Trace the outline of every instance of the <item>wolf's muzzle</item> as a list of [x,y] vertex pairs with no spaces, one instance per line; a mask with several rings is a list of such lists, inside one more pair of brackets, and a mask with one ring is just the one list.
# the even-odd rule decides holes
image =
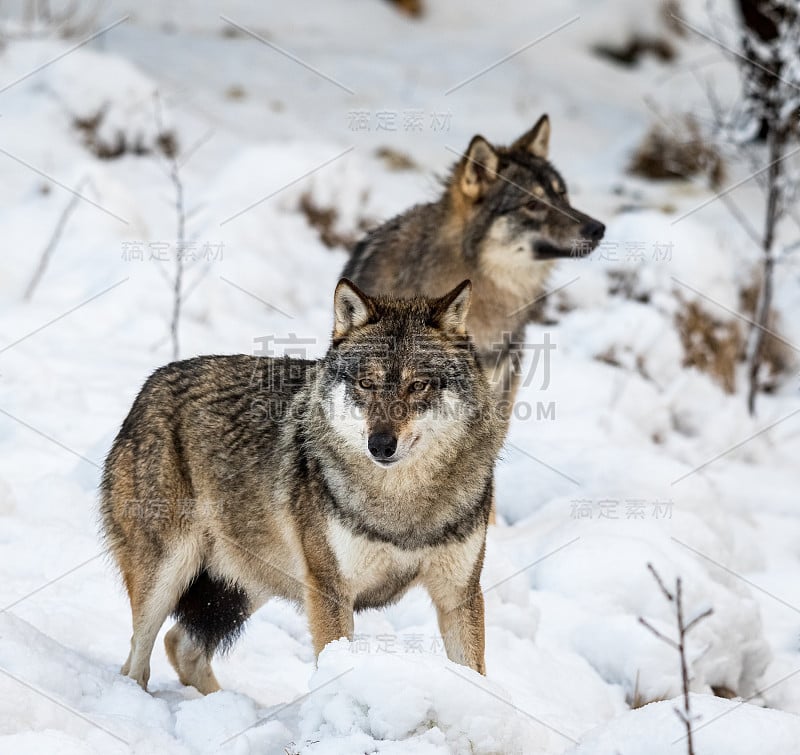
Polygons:
[[390,462],[396,451],[397,447],[397,438],[394,434],[385,432],[378,432],[369,436],[367,445],[370,453],[376,461],[383,462]]
[[605,228],[604,224],[596,220],[592,219],[585,223],[581,228],[580,232],[584,239],[593,243],[596,244],[603,238],[605,232]]

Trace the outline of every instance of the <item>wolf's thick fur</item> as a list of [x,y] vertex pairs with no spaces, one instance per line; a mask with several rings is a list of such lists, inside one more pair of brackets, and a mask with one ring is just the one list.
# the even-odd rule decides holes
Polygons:
[[120,568],[131,601],[133,624],[130,656],[121,670],[147,688],[151,650],[160,627],[171,613],[178,619],[165,638],[167,653],[182,682],[207,693],[219,688],[209,662],[214,651],[231,643],[250,614],[272,596],[281,596],[305,606],[316,653],[332,640],[353,634],[353,610],[382,606],[398,599],[413,583],[425,586],[433,599],[448,657],[484,673],[483,601],[479,583],[492,490],[492,473],[504,429],[471,340],[464,333],[471,287],[466,282],[441,299],[394,300],[368,297],[345,280],[336,288],[334,343],[321,361],[214,355],[173,363],[155,372],[143,386],[108,455],[102,485],[102,518],[106,539]]
[[547,160],[550,134],[550,121],[546,115],[509,147],[495,147],[479,135],[473,138],[467,151],[448,177],[443,195],[435,202],[416,206],[370,232],[356,247],[342,274],[370,294],[389,293],[399,296],[440,296],[466,277],[473,281],[474,291],[467,324],[505,413],[510,413],[516,391],[525,326],[531,319],[536,301],[541,295],[554,258],[587,256],[597,245],[605,232],[603,224],[571,206],[564,180]]

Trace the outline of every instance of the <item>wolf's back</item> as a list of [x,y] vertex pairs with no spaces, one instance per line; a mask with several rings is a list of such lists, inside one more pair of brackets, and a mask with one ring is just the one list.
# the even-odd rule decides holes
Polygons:
[[[445,259],[435,251],[441,242],[440,234],[445,220],[440,206],[434,203],[416,205],[397,216],[372,229],[354,247],[342,273],[342,277],[349,278],[369,294],[386,294],[406,298],[422,294],[437,296],[444,294],[452,287],[438,281],[437,265]],[[437,285],[430,289],[431,282]]]
[[315,362],[285,358],[275,359],[240,355],[199,357],[169,364],[155,371],[143,385],[106,458],[102,480],[100,510],[104,534],[112,550],[130,538],[135,530],[159,539],[189,516],[197,498],[226,489],[234,494],[252,482],[253,468],[273,455],[282,411],[286,412],[298,392],[307,384],[309,373]]

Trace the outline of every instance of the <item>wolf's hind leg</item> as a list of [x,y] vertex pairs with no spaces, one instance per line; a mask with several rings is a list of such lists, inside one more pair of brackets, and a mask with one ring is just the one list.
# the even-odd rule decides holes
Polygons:
[[133,619],[133,632],[129,656],[122,668],[121,672],[135,680],[146,691],[150,673],[150,658],[157,634],[167,617],[175,608],[182,593],[198,569],[199,554],[197,549],[193,544],[187,543],[179,545],[157,568],[154,574],[143,574],[141,579],[134,580],[130,593]]
[[182,684],[194,687],[203,694],[209,694],[221,689],[211,667],[210,660],[204,646],[192,637],[180,623],[176,623],[168,632],[164,640],[168,659],[177,673]]
[[217,648],[229,649],[241,632],[246,621],[261,601],[255,600],[240,586],[221,577],[212,575],[204,569],[195,575],[178,600],[173,612],[179,622],[166,634],[165,643],[168,657],[182,684],[194,686],[203,694],[218,691],[220,687],[209,663]]

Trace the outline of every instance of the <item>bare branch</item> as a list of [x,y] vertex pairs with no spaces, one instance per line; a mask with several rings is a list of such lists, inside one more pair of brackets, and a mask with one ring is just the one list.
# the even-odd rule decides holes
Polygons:
[[180,164],[177,158],[177,149],[172,141],[167,141],[167,132],[162,122],[160,98],[156,92],[155,99],[155,115],[158,133],[158,141],[167,162],[167,172],[174,189],[174,203],[177,220],[175,266],[175,274],[172,281],[173,287],[173,304],[170,325],[170,336],[172,344],[172,360],[177,360],[179,356],[179,329],[183,298],[184,257],[186,252],[186,212],[184,198],[184,189],[180,173]]
[[646,627],[651,633],[664,642],[672,647],[676,650],[680,649],[679,644],[659,631],[643,617],[639,617],[638,622]]
[[685,627],[685,632],[687,635],[689,631],[701,621],[707,618],[713,614],[713,608],[708,608],[689,622]]
[[668,601],[673,602],[674,600],[674,595],[667,589],[652,563],[648,561],[647,567],[653,576],[662,592]]
[[662,579],[651,563],[646,566],[653,576],[659,588],[669,602],[675,606],[675,610],[679,641],[676,642],[659,631],[643,618],[639,616],[639,622],[655,635],[679,653],[683,696],[683,709],[674,708],[676,714],[684,724],[686,729],[687,755],[694,755],[691,707],[689,689],[689,668],[686,656],[685,638],[689,631],[698,623],[712,613],[712,609],[707,609],[686,624],[684,620],[683,593],[682,581],[679,576],[676,580],[676,585],[674,593],[670,592],[666,587]]
[[[739,0],[740,23],[738,28],[741,50],[735,50],[721,41],[722,35],[709,2],[708,14],[712,30],[709,35],[691,27],[703,37],[734,56],[737,63],[741,94],[726,114],[709,80],[704,82],[696,69],[692,73],[706,96],[717,130],[742,161],[754,171],[752,177],[765,195],[762,231],[758,232],[737,205],[725,194],[720,194],[732,215],[762,251],[761,271],[757,304],[748,338],[745,358],[747,365],[747,403],[750,414],[755,414],[756,398],[761,386],[762,369],[765,357],[765,334],[771,316],[776,256],[773,248],[779,223],[786,217],[800,229],[800,215],[795,207],[795,198],[800,190],[800,176],[788,169],[787,160],[796,151],[788,149],[789,138],[796,138],[796,121],[800,105],[800,78],[796,64],[796,40],[800,34],[800,13],[796,4],[765,0],[757,3]],[[759,138],[767,142],[767,167],[762,167],[763,151],[751,141],[745,143],[732,129],[731,124],[746,121],[757,130]]]
[[75,210],[80,199],[80,191],[88,182],[88,176],[84,176],[78,183],[70,200],[65,207],[41,256],[36,269],[25,291],[24,298],[27,302],[31,299],[35,289],[39,283],[56,248],[70,217]]

